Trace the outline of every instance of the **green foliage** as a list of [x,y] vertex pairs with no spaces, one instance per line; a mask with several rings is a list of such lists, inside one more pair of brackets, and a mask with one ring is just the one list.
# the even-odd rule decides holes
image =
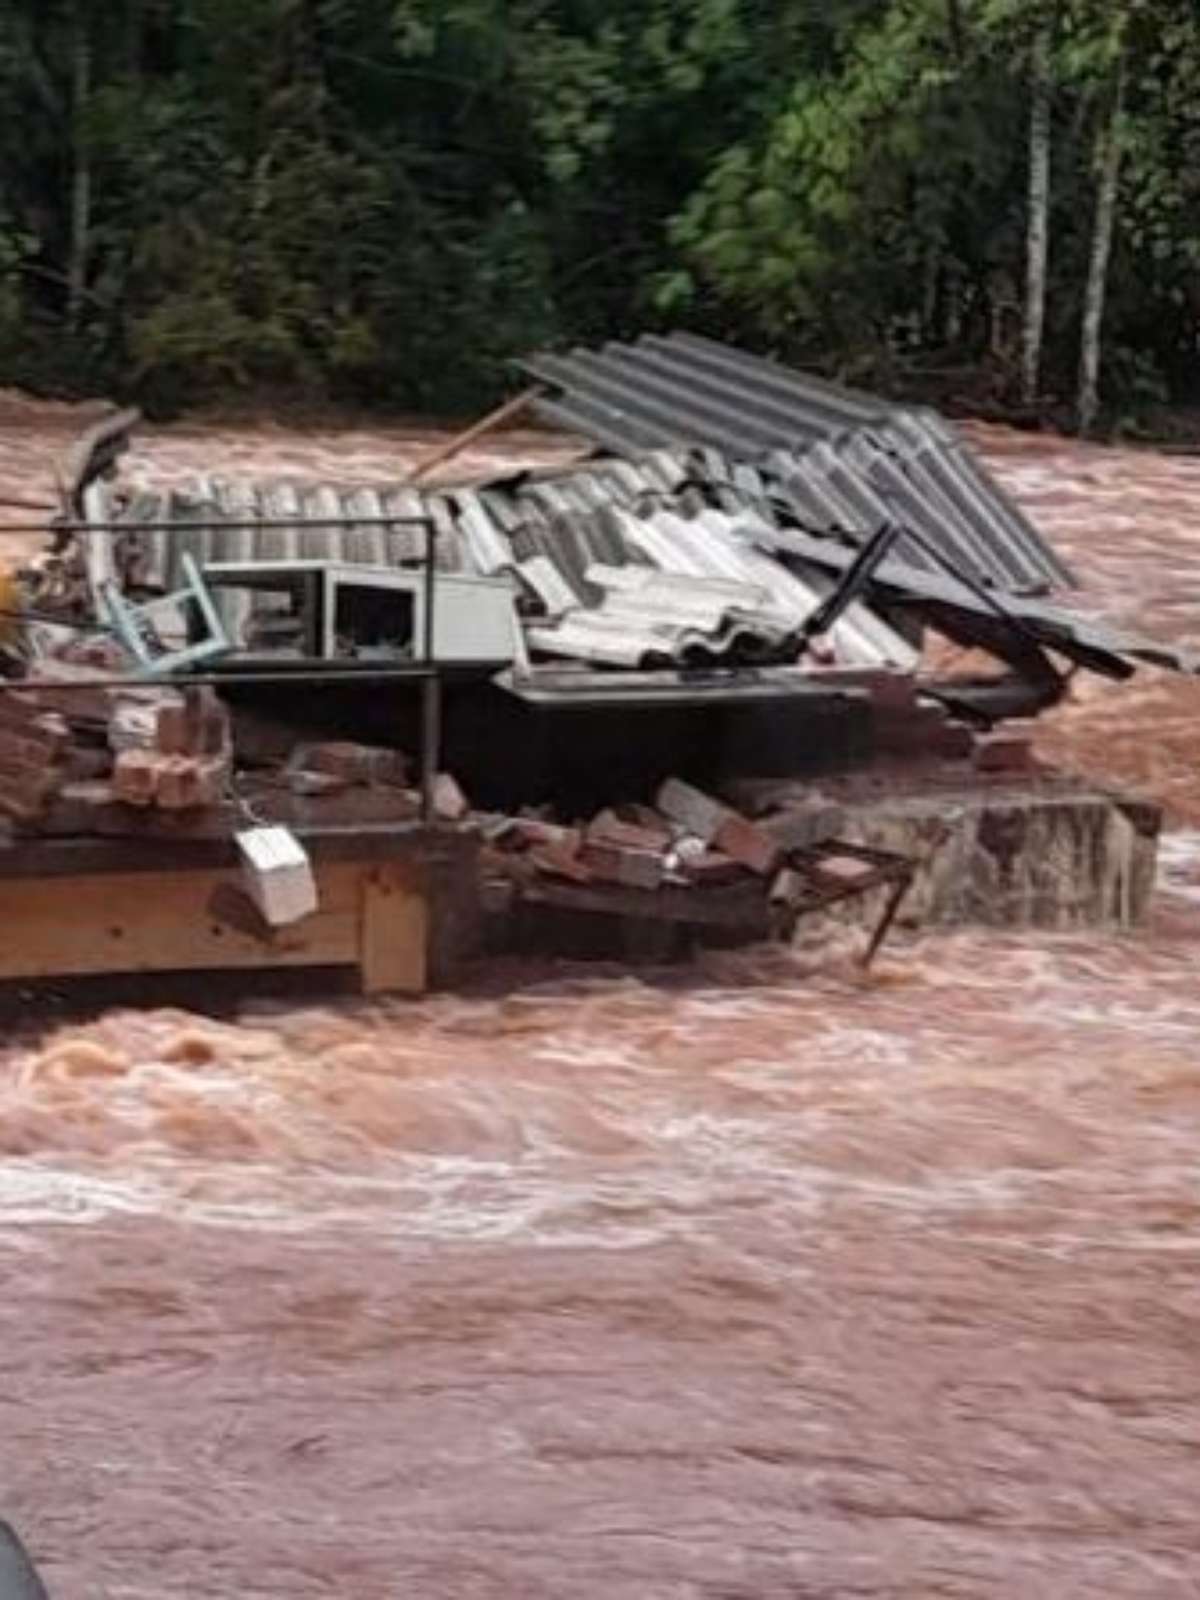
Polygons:
[[4,379],[128,391],[164,408],[241,389],[282,388],[406,407],[476,410],[504,386],[513,354],[542,342],[622,336],[653,323],[686,322],[783,350],[857,367],[946,351],[1007,370],[1019,329],[1024,256],[1030,47],[1050,29],[1055,100],[1047,370],[1066,387],[1074,370],[1095,194],[1095,154],[1118,60],[1126,67],[1122,191],[1108,309],[1109,391],[1122,402],[1192,388],[1200,309],[1200,26],[1193,0],[627,0],[2,0],[0,52],[0,356]]
[[1195,160],[1200,144],[1200,16],[1183,0],[887,0],[859,11],[823,53],[797,65],[787,90],[747,136],[732,141],[673,220],[670,233],[683,260],[670,264],[658,281],[659,306],[674,315],[723,303],[777,346],[840,359],[865,346],[882,353],[904,345],[988,360],[1014,373],[1023,275],[1030,50],[1038,29],[1050,28],[1056,104],[1050,300],[1050,372],[1066,385],[1073,371],[1094,204],[1096,128],[1106,113],[1118,60],[1137,63],[1138,78],[1121,126],[1125,175],[1109,316],[1119,350],[1145,343],[1137,359],[1113,362],[1113,387],[1145,395],[1168,369],[1182,386],[1184,352],[1195,353],[1200,295]]

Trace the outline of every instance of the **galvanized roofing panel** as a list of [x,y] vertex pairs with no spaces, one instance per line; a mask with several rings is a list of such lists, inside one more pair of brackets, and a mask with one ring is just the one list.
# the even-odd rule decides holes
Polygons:
[[[716,447],[734,459],[719,500],[726,510],[735,510],[735,499],[783,491],[810,532],[834,535],[874,533],[883,520],[899,521],[931,540],[976,579],[1013,591],[1073,584],[1071,572],[1013,502],[974,459],[952,426],[933,411],[895,409],[886,402],[690,334],[645,336],[633,344],[532,355],[520,365],[549,391],[534,406],[545,420],[574,430],[625,456],[658,446]],[[916,566],[927,562],[911,541],[903,553]]]
[[814,438],[839,429],[860,426],[887,409],[887,403],[870,393],[834,383],[701,335],[680,331],[666,337],[649,336],[645,342],[659,349],[670,349],[676,359],[682,358],[692,372],[706,368],[717,373],[738,375],[741,381],[756,390],[801,403],[814,415]]
[[[740,492],[734,498],[735,515],[712,504],[717,495],[699,463],[685,453],[659,452],[653,459],[609,464],[553,479],[518,480],[507,488],[437,492],[232,484],[211,480],[141,505],[146,520],[212,520],[211,527],[182,535],[142,534],[143,569],[165,588],[177,584],[180,553],[187,547],[203,564],[327,560],[373,565],[410,565],[423,557],[423,530],[352,525],[353,518],[386,516],[393,507],[435,519],[439,564],[450,570],[489,576],[509,571],[530,605],[526,634],[532,650],[614,666],[664,661],[725,664],[794,659],[798,630],[829,591],[827,578],[793,572],[755,547],[737,525],[757,517]],[[847,664],[914,667],[915,651],[878,617],[859,603],[839,621],[829,642],[836,659]],[[219,602],[235,631],[275,603],[269,595],[225,589]],[[713,450],[705,460],[728,481],[739,469]],[[743,492],[761,498],[766,486],[757,473],[743,477]],[[282,527],[222,526],[233,519],[281,521]],[[596,573],[624,575],[599,584]]]
[[[880,563],[873,582],[899,599],[949,608],[993,623],[1002,615],[1048,649],[1082,660],[1087,665],[1100,665],[1098,658],[1110,657],[1111,666],[1128,668],[1130,663],[1141,663],[1193,675],[1200,675],[1200,654],[1122,630],[1033,596],[1003,596],[994,603],[949,574],[917,569],[893,556]],[[762,524],[746,527],[745,535],[760,548],[808,566],[820,565],[833,575],[845,571],[854,560],[854,553],[831,542],[794,529],[769,528]]]
[[548,403],[593,415],[598,422],[619,428],[623,420],[636,436],[626,441],[637,449],[651,442],[712,442],[741,454],[756,454],[775,444],[795,446],[879,419],[889,410],[885,401],[863,396],[707,340],[676,334],[667,338],[644,336],[632,345],[609,344],[596,351],[578,348],[565,355],[541,352],[519,363],[530,376],[561,391]]
[[[509,572],[521,602],[529,646],[536,652],[607,666],[654,662],[738,664],[793,659],[798,631],[855,556],[855,547],[899,506],[919,505],[925,519],[920,530],[934,551],[971,578],[980,548],[995,550],[1010,577],[1021,561],[1017,543],[1000,540],[986,518],[957,517],[955,496],[987,495],[956,464],[965,458],[953,435],[946,449],[941,422],[914,415],[902,429],[887,422],[799,452],[778,448],[753,463],[740,462],[716,445],[656,451],[652,457],[596,463],[558,476],[512,476],[498,484],[458,491],[230,483],[204,478],[185,491],[96,488],[96,516],[119,515],[128,529],[115,543],[139,587],[176,588],[184,551],[204,563],[323,559],[382,565],[415,565],[424,558],[425,531],[412,525],[351,527],[354,517],[430,516],[438,528],[438,563],[447,570],[487,575]],[[828,641],[838,663],[913,669],[917,654],[868,601],[947,607],[995,620],[995,609],[910,536],[876,574],[868,599],[849,607]],[[1189,658],[1029,598],[1002,593],[1002,609],[1032,636],[1104,671],[1133,659],[1197,670]],[[146,532],[142,523],[209,520],[210,526],[173,535]],[[262,596],[223,596],[244,621],[268,603]],[[280,528],[226,525],[246,518],[282,520]]]

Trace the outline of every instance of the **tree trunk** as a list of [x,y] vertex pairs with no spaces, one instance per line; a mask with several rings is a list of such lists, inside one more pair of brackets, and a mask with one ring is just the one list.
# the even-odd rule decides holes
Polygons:
[[1110,114],[1099,130],[1099,182],[1088,279],[1083,312],[1078,400],[1078,424],[1080,433],[1086,435],[1093,427],[1099,407],[1099,378],[1102,349],[1102,332],[1110,259],[1115,228],[1122,154],[1122,129],[1125,93],[1125,64],[1123,55],[1117,65]]
[[936,339],[938,300],[941,277],[941,250],[935,243],[928,250],[925,257],[923,277],[920,338],[923,345],[928,346],[934,343]]
[[1053,88],[1051,59],[1052,43],[1051,24],[1043,23],[1034,37],[1031,62],[1031,112],[1030,116],[1026,286],[1022,351],[1022,398],[1027,405],[1035,404],[1039,393],[1045,315],[1051,181],[1052,114]]
[[961,0],[947,0],[947,18],[948,28],[955,56],[960,65],[965,61],[966,45]]
[[92,199],[92,171],[89,129],[92,65],[91,42],[84,0],[77,0],[74,13],[74,31],[72,69],[72,155],[73,167],[69,259],[68,264],[68,323],[73,331],[79,326],[86,294],[89,261]]

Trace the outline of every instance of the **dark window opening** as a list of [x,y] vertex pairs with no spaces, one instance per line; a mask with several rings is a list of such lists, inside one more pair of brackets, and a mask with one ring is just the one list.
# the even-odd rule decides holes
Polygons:
[[378,657],[411,659],[414,653],[415,597],[409,592],[366,585],[340,584],[336,588],[334,622],[335,654],[341,658],[361,658]]

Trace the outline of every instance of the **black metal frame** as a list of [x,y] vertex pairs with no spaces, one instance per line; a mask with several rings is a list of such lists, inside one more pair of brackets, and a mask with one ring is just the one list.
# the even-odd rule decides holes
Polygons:
[[[869,970],[913,885],[918,864],[912,860],[889,851],[835,839],[790,852],[787,857],[788,865],[801,876],[804,885],[801,897],[788,908],[793,918],[828,909],[847,900],[860,897],[877,888],[889,886],[891,891],[859,961],[863,971]],[[822,865],[827,859],[848,857],[862,863],[865,871],[855,879],[843,880],[823,872]]]

